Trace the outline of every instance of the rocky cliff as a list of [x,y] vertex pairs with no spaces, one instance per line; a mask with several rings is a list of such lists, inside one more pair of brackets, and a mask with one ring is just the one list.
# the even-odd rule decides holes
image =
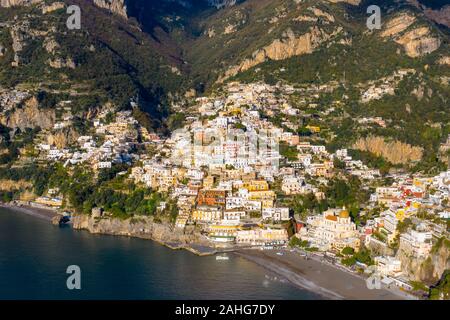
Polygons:
[[41,0],[0,0],[0,7],[7,7],[22,6],[39,3],[43,1]]
[[23,130],[26,128],[34,128],[39,127],[42,129],[48,129],[53,127],[55,120],[55,111],[50,109],[40,109],[38,106],[38,100],[34,97],[25,102],[24,107],[15,109],[11,114],[5,115],[0,115],[0,123],[10,128],[14,129],[19,128]]
[[415,58],[420,57],[433,52],[440,48],[441,42],[438,36],[434,35],[429,26],[413,27],[414,23],[418,20],[415,16],[410,13],[401,13],[401,14],[393,18],[384,25],[381,34],[383,38],[391,37],[395,42],[403,46],[406,54],[410,57]]
[[94,4],[98,6],[99,7],[106,9],[112,12],[113,13],[123,17],[126,18],[128,17],[127,12],[127,8],[125,4],[124,0],[94,0]]
[[361,0],[327,0],[331,3],[345,3],[353,5],[359,5],[361,2]]
[[367,151],[372,153],[378,156],[381,156],[390,162],[394,164],[406,164],[412,161],[419,161],[422,157],[423,150],[419,147],[413,146],[397,141],[387,141],[382,137],[372,136],[367,137],[358,139],[353,145],[352,148],[363,151]]
[[228,69],[223,77],[218,81],[220,82],[239,73],[247,70],[257,65],[269,60],[283,60],[295,56],[311,53],[323,43],[326,41],[331,39],[341,33],[342,29],[341,27],[336,28],[333,32],[328,34],[323,30],[315,26],[310,28],[309,32],[297,37],[291,29],[287,29],[284,33],[282,38],[274,40],[271,44],[254,52],[251,58],[246,59],[239,64]]
[[74,229],[83,229],[96,234],[105,234],[127,236],[153,240],[164,244],[181,246],[193,243],[203,243],[200,234],[194,232],[190,233],[186,233],[173,227],[171,224],[165,223],[157,223],[153,221],[153,218],[146,217],[132,218],[125,220],[114,218],[98,218],[87,215],[83,215],[79,214],[74,216],[72,220]]
[[63,129],[55,132],[48,135],[47,138],[47,143],[50,145],[55,145],[58,149],[62,149],[67,147],[76,141],[79,136],[77,132],[72,128],[65,128]]
[[443,242],[435,248],[427,258],[419,258],[411,256],[409,253],[401,249],[397,252],[397,257],[402,263],[402,270],[411,280],[423,282],[430,285],[436,283],[441,277],[445,270],[450,269],[450,251],[448,245],[448,239],[446,244]]
[[409,31],[396,40],[396,42],[404,46],[405,51],[408,56],[413,58],[420,57],[433,52],[437,50],[441,46],[441,41],[439,38],[432,36],[430,28],[426,27],[422,27]]
[[446,65],[450,66],[450,56],[447,56],[440,58],[438,62],[438,63],[442,65]]

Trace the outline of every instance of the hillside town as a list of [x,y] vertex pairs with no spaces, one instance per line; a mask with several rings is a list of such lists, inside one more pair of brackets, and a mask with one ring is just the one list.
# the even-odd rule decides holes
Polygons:
[[[67,169],[86,166],[97,172],[108,170],[118,165],[125,165],[125,169],[117,174],[140,186],[167,196],[157,204],[162,211],[170,200],[176,203],[177,214],[173,224],[177,233],[194,227],[199,230],[210,246],[219,250],[231,250],[235,248],[281,248],[288,245],[304,252],[325,257],[332,263],[352,271],[377,272],[387,284],[411,290],[409,272],[404,265],[410,259],[427,259],[443,240],[448,241],[448,222],[450,210],[450,170],[431,177],[404,173],[382,175],[378,169],[370,168],[360,160],[353,159],[347,149],[327,150],[326,146],[311,139],[323,129],[317,125],[308,125],[309,137],[299,135],[296,124],[289,117],[299,113],[279,91],[290,94],[301,89],[289,87],[278,88],[264,84],[248,84],[230,83],[223,92],[209,97],[199,97],[186,113],[184,124],[167,138],[148,131],[137,122],[131,111],[121,111],[113,114],[108,110],[98,113],[93,120],[89,133],[78,137],[73,145],[60,148],[44,139],[35,141],[36,161],[58,163]],[[357,208],[346,208],[345,204],[333,206],[319,206],[339,190],[331,190],[330,183],[337,180],[347,182],[353,179],[361,182],[361,191],[367,194],[368,200]],[[64,199],[57,188],[47,190],[46,194],[31,202],[33,206],[63,208]],[[61,130],[71,125],[71,117],[65,116],[57,121],[52,130]],[[369,251],[373,257],[363,261],[355,258],[360,250]],[[109,216],[100,207],[91,210],[99,218]],[[281,125],[274,121],[273,115],[286,115]],[[365,123],[372,121],[386,125],[380,118],[359,120]],[[306,207],[306,199],[311,199],[320,207]],[[328,88],[317,88],[313,95]],[[1,99],[12,100],[8,95]]]

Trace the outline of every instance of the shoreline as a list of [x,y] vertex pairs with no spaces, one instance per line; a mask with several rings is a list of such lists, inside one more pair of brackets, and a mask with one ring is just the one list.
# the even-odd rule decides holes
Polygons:
[[[185,250],[199,256],[209,256],[224,253],[230,253],[254,263],[272,273],[282,277],[294,285],[304,290],[320,295],[326,299],[339,300],[347,299],[354,300],[387,300],[414,299],[414,297],[404,292],[385,288],[378,290],[368,290],[363,277],[342,269],[337,266],[322,262],[311,254],[307,260],[299,254],[288,249],[261,250],[257,248],[252,249],[234,248],[222,250],[194,243],[187,245],[180,243],[166,242],[144,237],[127,236],[141,239],[154,241],[172,250]],[[0,203],[0,207],[28,215],[51,222],[53,217],[59,215],[55,210],[39,208],[29,206]],[[279,251],[284,255],[276,255]],[[108,235],[117,236],[117,234],[105,234]]]
[[54,217],[58,215],[58,212],[54,211],[55,210],[34,207],[26,205],[17,205],[4,203],[0,203],[0,208],[2,208],[21,213],[29,215],[38,218],[51,222]]
[[[377,290],[372,290],[368,289],[364,278],[356,274],[343,270],[337,266],[319,261],[315,258],[311,258],[306,259],[297,253],[287,249],[262,250],[256,249],[247,249],[234,251],[235,255],[248,260],[286,279],[294,285],[306,290],[318,294],[326,299],[339,300],[411,300],[416,298],[402,291],[397,288],[393,289],[384,288]],[[283,255],[276,255],[279,251]]]
[[[197,243],[193,243],[186,245],[181,243],[171,242],[167,242],[156,239],[146,237],[142,237],[130,235],[122,235],[106,233],[99,233],[104,235],[119,236],[124,236],[146,240],[150,240],[155,242],[172,250],[185,250],[194,254],[198,256],[211,256],[221,252],[220,250]],[[0,203],[0,208],[8,209],[15,212],[24,214],[38,218],[46,221],[51,222],[54,217],[59,215],[58,211],[53,209],[47,209],[20,204]],[[74,228],[74,230],[81,230],[83,229],[78,229]],[[85,231],[94,234],[88,230]]]

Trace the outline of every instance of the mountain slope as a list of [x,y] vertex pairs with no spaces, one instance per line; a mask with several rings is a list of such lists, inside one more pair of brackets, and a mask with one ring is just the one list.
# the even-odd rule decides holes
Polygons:
[[[142,32],[137,23],[112,14],[86,0],[77,0],[69,2],[80,6],[82,11],[82,30],[68,30],[66,26],[67,15],[65,11],[65,5],[44,13],[45,4],[41,2],[27,6],[16,6],[0,10],[0,19],[3,26],[0,30],[0,43],[5,53],[0,58],[0,84],[5,88],[19,85],[23,88],[45,90],[55,93],[73,96],[88,95],[100,102],[110,101],[124,108],[131,98],[139,97],[143,110],[151,114],[153,119],[157,120],[167,115],[166,102],[169,94],[178,91],[184,80],[182,74],[183,62],[178,48],[169,41],[161,41]],[[164,33],[160,32],[162,38]]]
[[[62,100],[72,100],[73,109],[81,114],[109,102],[121,108],[128,108],[130,99],[137,99],[142,110],[140,117],[148,127],[162,128],[170,113],[170,101],[183,100],[186,91],[195,87],[198,94],[218,88],[226,81],[285,83],[301,88],[311,86],[333,88],[312,100],[322,109],[339,100],[344,117],[320,119],[333,133],[328,137],[322,137],[330,147],[366,146],[368,141],[376,141],[380,137],[420,148],[429,169],[441,165],[437,156],[439,145],[450,132],[448,115],[450,67],[449,29],[432,16],[448,8],[432,1],[338,0],[259,0],[225,1],[187,0],[94,0],[76,0],[70,3],[79,4],[83,11],[82,31],[70,31],[64,26],[67,15],[64,8],[43,10],[44,6],[57,1],[5,0],[2,4],[10,7],[0,12],[3,26],[0,30],[0,84],[6,88],[43,90],[54,95],[43,104],[50,105]],[[366,27],[367,7],[377,3],[382,9],[382,29],[371,31]],[[381,116],[389,124],[385,128],[361,126],[352,119]],[[303,113],[319,113],[316,109],[307,110],[301,98],[297,97],[290,102]],[[371,152],[378,149],[370,146],[366,148]]]

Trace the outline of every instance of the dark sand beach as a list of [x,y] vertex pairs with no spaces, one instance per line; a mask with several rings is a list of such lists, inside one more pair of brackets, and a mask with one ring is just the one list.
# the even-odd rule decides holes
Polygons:
[[[310,258],[306,259],[297,252],[292,252],[289,250],[261,250],[252,249],[236,251],[235,254],[255,263],[285,278],[295,285],[319,294],[328,299],[374,300],[395,300],[412,299],[412,297],[397,289],[378,289],[371,290],[367,288],[366,281],[362,276],[346,271],[339,269],[339,267],[322,262],[316,258]],[[277,252],[283,253],[279,256]]]
[[50,209],[46,209],[29,206],[23,205],[0,204],[0,207],[8,209],[14,211],[30,215],[39,218],[51,221],[53,217],[54,217],[59,214],[58,213]]

